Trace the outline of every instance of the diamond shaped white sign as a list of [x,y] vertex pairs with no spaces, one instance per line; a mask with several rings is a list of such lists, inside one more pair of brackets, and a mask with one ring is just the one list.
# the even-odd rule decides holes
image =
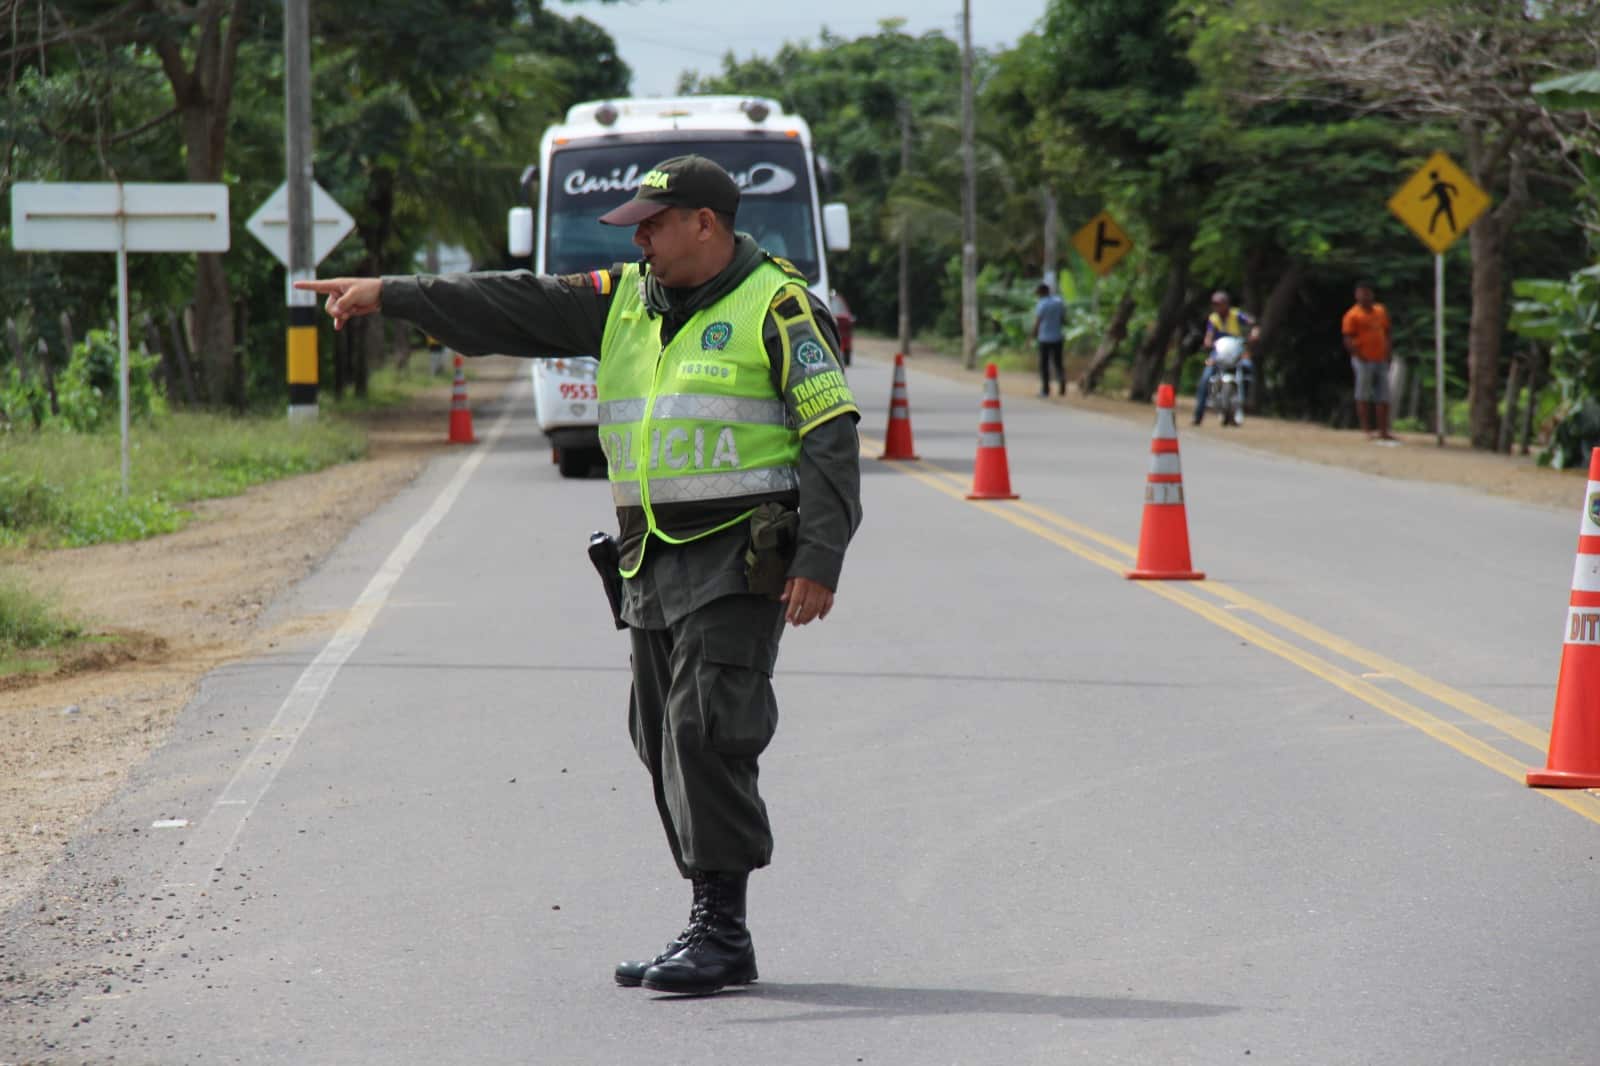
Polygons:
[[[313,264],[319,264],[354,227],[354,219],[320,185],[312,182]],[[285,181],[246,222],[246,228],[287,267],[288,263],[288,189]]]

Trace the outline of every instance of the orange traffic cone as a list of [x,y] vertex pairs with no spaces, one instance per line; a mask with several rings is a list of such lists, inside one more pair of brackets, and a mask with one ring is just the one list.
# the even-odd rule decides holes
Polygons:
[[919,458],[915,453],[907,391],[903,354],[896,352],[888,422],[884,451],[879,460],[915,460]]
[[1591,452],[1591,463],[1568,611],[1546,769],[1529,771],[1525,780],[1530,787],[1600,788],[1600,447]]
[[966,498],[973,500],[1016,499],[1017,495],[1011,491],[999,393],[997,366],[991,362],[986,366],[983,399],[981,404],[978,440],[972,489]]
[[475,439],[470,408],[468,407],[463,357],[457,353],[454,359],[455,376],[452,391],[448,443],[474,443]]
[[1202,580],[1205,574],[1192,569],[1181,474],[1175,415],[1175,394],[1172,385],[1163,384],[1157,391],[1157,418],[1151,444],[1151,463],[1147,481],[1136,567],[1124,575],[1130,579]]

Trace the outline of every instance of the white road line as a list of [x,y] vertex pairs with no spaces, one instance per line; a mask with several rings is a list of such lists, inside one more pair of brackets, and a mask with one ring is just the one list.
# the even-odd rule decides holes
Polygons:
[[[192,884],[200,892],[215,880],[243,829],[318,712],[339,671],[359,647],[402,576],[508,426],[521,390],[508,393],[503,411],[473,453],[463,463],[426,511],[410,528],[370,580],[342,624],[297,681],[256,744],[220,796],[186,839],[188,858],[179,860],[166,879],[166,884]],[[210,857],[206,868],[191,873],[183,868]]]

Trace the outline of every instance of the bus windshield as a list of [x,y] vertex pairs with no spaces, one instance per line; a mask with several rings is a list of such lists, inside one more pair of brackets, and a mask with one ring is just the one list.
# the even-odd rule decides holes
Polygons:
[[632,243],[633,228],[602,225],[597,217],[633,197],[641,179],[656,162],[690,152],[703,155],[726,168],[740,184],[742,194],[735,229],[751,234],[766,251],[788,259],[814,283],[820,281],[820,265],[815,245],[809,168],[803,147],[795,141],[749,140],[652,141],[557,148],[551,157],[544,192],[548,221],[543,271],[554,274],[578,273],[638,259],[638,250]]

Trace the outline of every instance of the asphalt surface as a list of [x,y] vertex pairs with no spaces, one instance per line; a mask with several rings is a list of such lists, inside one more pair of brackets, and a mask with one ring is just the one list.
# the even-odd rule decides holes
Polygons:
[[[762,778],[779,841],[774,865],[751,879],[751,920],[763,980],[746,990],[687,1000],[613,987],[611,964],[660,949],[688,910],[626,732],[627,657],[583,552],[587,532],[613,524],[603,481],[562,481],[527,414],[527,398],[474,416],[481,443],[445,459],[360,529],[274,616],[328,614],[340,631],[214,673],[164,746],[86,830],[44,886],[0,927],[0,1063],[1097,1063],[1594,1063],[1598,1058],[1600,798],[1525,789],[1520,769],[1543,764],[1580,503],[1568,513],[1270,457],[1191,434],[1181,450],[1197,585],[1124,581],[1139,530],[1149,430],[1009,394],[1003,407],[1015,503],[969,503],[980,386],[920,375],[912,362],[910,396],[919,463],[863,462],[865,523],[850,554],[834,616],[786,636],[777,680],[783,717]],[[852,368],[870,457],[882,448],[890,368],[865,361]]]

